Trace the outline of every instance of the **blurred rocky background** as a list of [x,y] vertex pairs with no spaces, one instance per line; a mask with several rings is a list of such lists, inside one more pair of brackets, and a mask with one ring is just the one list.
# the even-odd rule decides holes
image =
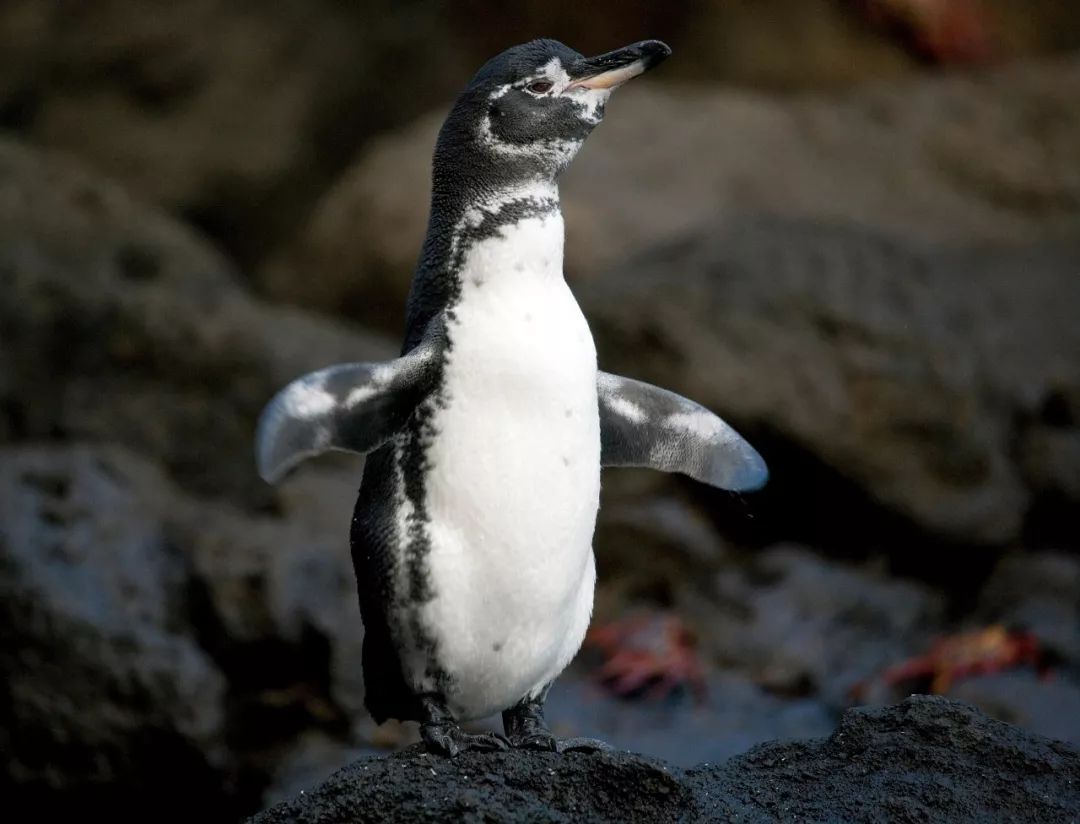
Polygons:
[[601,577],[595,628],[577,665],[553,692],[549,715],[558,732],[594,735],[683,764],[724,758],[763,740],[827,734],[845,707],[934,689],[1048,736],[1080,743],[1080,5],[1066,0],[725,0],[685,3],[457,2],[5,0],[0,7],[0,787],[45,812],[89,804],[122,816],[230,821],[316,782],[359,751],[404,745],[414,730],[373,724],[362,709],[361,634],[346,535],[360,461],[319,461],[272,490],[253,474],[252,425],[263,403],[289,378],[332,362],[392,357],[426,213],[429,150],[448,103],[483,60],[511,44],[544,34],[594,53],[650,36],[665,39],[676,53],[660,72],[621,91],[564,181],[568,276],[593,326],[604,367],[671,387],[716,409],[759,445],[774,474],[765,492],[739,497],[652,473],[607,472],[596,546]]

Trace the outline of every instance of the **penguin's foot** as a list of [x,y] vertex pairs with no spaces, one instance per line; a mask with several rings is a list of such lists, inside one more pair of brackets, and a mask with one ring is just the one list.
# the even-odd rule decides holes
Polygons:
[[423,716],[420,731],[421,737],[430,752],[451,757],[465,751],[496,751],[509,749],[510,744],[505,737],[496,733],[468,733],[462,730],[441,697],[434,694],[421,696],[420,700]]
[[524,699],[513,707],[503,712],[503,721],[506,737],[514,748],[550,751],[558,751],[558,742],[546,724],[543,713],[543,696],[547,694],[545,689],[541,697],[532,700]]
[[484,752],[506,750],[511,744],[499,733],[467,733],[454,723],[422,724],[420,731],[422,739],[430,752],[453,758],[461,752],[470,751]]
[[517,749],[526,749],[559,752],[599,752],[613,749],[609,744],[595,739],[580,737],[557,739],[547,726],[544,716],[544,703],[551,684],[547,684],[536,697],[531,699],[526,698],[502,713],[505,733],[510,745]]
[[518,737],[510,740],[513,747],[518,749],[522,749],[542,751],[558,751],[558,741],[554,735],[548,731],[544,731],[530,735]]

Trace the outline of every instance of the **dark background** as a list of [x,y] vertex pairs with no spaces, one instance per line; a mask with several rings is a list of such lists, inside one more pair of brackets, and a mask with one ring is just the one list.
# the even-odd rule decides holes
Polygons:
[[[760,447],[774,474],[765,492],[740,497],[648,472],[606,472],[598,538],[597,626],[646,627],[621,645],[645,645],[644,665],[681,683],[695,659],[707,671],[703,702],[688,689],[621,700],[596,682],[606,652],[593,644],[552,694],[550,718],[560,734],[587,734],[683,763],[719,759],[769,738],[827,734],[846,705],[935,688],[1046,735],[1080,743],[1080,80],[1080,7],[1066,0],[738,0],[692,3],[385,3],[330,0],[143,2],[3,0],[0,24],[0,784],[50,810],[88,803],[117,814],[230,821],[313,783],[358,753],[413,741],[411,727],[375,727],[362,709],[359,620],[346,538],[359,461],[321,460],[272,490],[253,475],[253,421],[272,392],[300,373],[339,361],[389,358],[396,352],[405,294],[426,219],[428,159],[447,104],[482,62],[505,47],[543,34],[591,54],[645,38],[664,38],[675,54],[660,70],[616,93],[601,126],[563,180],[568,277],[593,327],[603,368],[668,386],[716,409]],[[886,683],[884,668],[927,651],[936,637],[999,625],[1034,635],[1042,663],[980,677]]]

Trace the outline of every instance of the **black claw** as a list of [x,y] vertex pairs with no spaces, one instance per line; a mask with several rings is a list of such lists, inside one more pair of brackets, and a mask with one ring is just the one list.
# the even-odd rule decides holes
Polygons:
[[523,749],[554,752],[558,750],[558,741],[555,736],[548,732],[538,732],[538,733],[511,738],[510,742],[513,747],[517,749]]
[[421,737],[430,752],[453,758],[463,751],[496,751],[505,750],[510,747],[510,742],[502,735],[490,732],[482,733],[467,733],[460,728],[442,697],[435,694],[421,696],[421,705],[425,716],[420,728]]
[[557,751],[556,739],[547,726],[543,713],[543,705],[547,692],[546,688],[534,699],[524,699],[514,706],[503,712],[504,729],[507,737],[515,748],[536,750]]
[[614,749],[603,741],[587,738],[571,738],[560,740],[553,735],[548,727],[544,718],[543,708],[549,685],[534,698],[521,700],[518,704],[503,712],[503,721],[506,734],[513,748],[520,749],[563,752],[599,752]]
[[473,749],[481,751],[499,751],[508,750],[512,744],[501,734],[492,732],[477,734],[463,734],[465,741],[465,749]]
[[426,724],[421,726],[421,736],[430,752],[452,758],[465,751],[489,752],[507,750],[511,743],[501,735],[492,732],[482,733],[467,733],[455,725],[443,724]]
[[447,726],[439,725],[425,725],[420,728],[421,737],[430,752],[450,757],[458,755],[459,749]]

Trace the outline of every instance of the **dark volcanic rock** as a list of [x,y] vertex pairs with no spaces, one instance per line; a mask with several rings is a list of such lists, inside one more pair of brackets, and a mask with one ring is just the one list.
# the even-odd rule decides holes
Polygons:
[[319,0],[285,0],[271,4],[238,4],[224,0],[194,0],[181,4],[154,2],[137,8],[122,2],[63,4],[7,0],[0,7],[0,127],[15,129],[37,144],[72,151],[90,166],[122,182],[147,199],[194,218],[244,261],[260,257],[275,243],[360,142],[372,132],[403,121],[453,90],[456,58],[451,43],[436,33],[439,10],[434,4],[380,5]]
[[256,477],[251,453],[255,419],[263,404],[286,382],[309,370],[342,361],[384,359],[394,348],[375,338],[305,314],[260,303],[245,292],[233,267],[205,241],[109,182],[87,173],[71,161],[0,140],[0,440],[66,439],[117,442],[158,459],[188,488],[211,494],[230,494],[250,500],[264,499],[271,491]]
[[751,822],[785,820],[841,821],[1070,822],[1080,815],[1080,752],[1068,745],[1035,736],[986,717],[966,705],[942,699],[916,696],[895,707],[850,711],[828,739],[785,744],[767,743],[727,762],[682,770],[652,759],[618,751],[593,755],[536,753],[465,754],[450,762],[414,748],[389,758],[360,760],[340,771],[315,790],[254,817],[255,824],[399,821],[606,821],[633,822],[718,820]]
[[801,547],[779,546],[764,551],[743,568],[728,568],[716,574],[714,589],[702,604],[697,624],[704,627],[702,635],[716,659],[729,668],[749,674],[754,681],[782,695],[814,694],[839,709],[849,705],[848,689],[904,656],[918,653],[940,629],[945,610],[942,595],[917,582],[885,576],[879,572],[824,559]]
[[185,793],[178,806],[189,810],[222,800],[219,774],[226,756],[223,748],[225,679],[192,633],[185,601],[187,563],[158,514],[145,504],[161,482],[150,466],[114,451],[8,448],[0,452],[0,749],[0,786],[41,794],[53,803],[83,798],[125,803],[134,808],[172,784],[171,771],[184,775]]
[[[619,4],[617,15],[607,5],[533,0],[504,7],[487,4],[390,3],[377,0],[280,0],[271,4],[214,0],[72,3],[8,0],[0,4],[0,124],[39,144],[68,150],[147,197],[196,219],[243,260],[258,259],[289,233],[325,184],[366,137],[393,127],[453,94],[485,60],[514,43],[549,32],[581,51],[597,53],[649,35],[675,44],[678,57],[662,77],[795,88],[847,85],[922,69],[896,43],[858,18],[851,3],[762,0],[752,3],[657,4],[642,0]],[[1076,46],[1080,14],[1061,0],[994,1],[988,15],[1007,42],[1001,57]]]
[[254,822],[270,822],[467,821],[675,821],[693,807],[693,792],[677,769],[655,760],[617,751],[600,755],[533,753],[467,754],[450,761],[429,755],[418,746],[384,759],[373,758],[358,761],[338,772],[316,790],[255,817]]
[[[938,246],[871,231],[854,224],[831,224],[761,217],[719,221],[585,283],[578,290],[596,336],[603,368],[662,384],[719,411],[736,422],[779,435],[785,443],[798,446],[927,533],[973,543],[1004,543],[1018,536],[1035,489],[1027,484],[1036,456],[1016,457],[1026,427],[1060,396],[1068,396],[1080,387],[1080,331],[1073,308],[1080,304],[1080,246],[1073,244],[1025,246]],[[794,461],[780,460],[766,494],[788,493],[776,521],[805,506],[836,507],[836,495],[788,478]],[[854,511],[833,511],[833,537],[855,534]],[[1041,485],[1065,484],[1064,477],[1047,472]],[[1075,434],[1076,423],[1062,420],[1056,431]]]
[[701,808],[704,817],[756,821],[805,819],[817,821],[1066,822],[1080,816],[1080,751],[1066,744],[1043,738],[988,718],[965,704],[932,697],[915,696],[894,707],[848,711],[834,733],[826,741],[761,746],[721,766],[690,771],[691,780],[713,780],[718,786]]
[[1043,675],[1027,669],[1018,669],[960,681],[950,688],[948,696],[977,706],[992,717],[1020,726],[1029,731],[1080,746],[1080,688],[1074,680],[1059,672],[1052,671]]
[[[351,723],[362,716],[361,627],[345,534],[350,502],[330,517],[275,518],[191,498],[171,484],[153,464],[118,447],[69,444],[0,448],[0,784],[20,794],[46,793],[52,809],[90,798],[107,810],[150,810],[158,793],[182,776],[186,789],[183,810],[218,806],[221,821],[253,809],[278,760],[305,733],[322,732],[339,743],[349,739]],[[320,512],[329,513],[337,504],[324,500]]]

